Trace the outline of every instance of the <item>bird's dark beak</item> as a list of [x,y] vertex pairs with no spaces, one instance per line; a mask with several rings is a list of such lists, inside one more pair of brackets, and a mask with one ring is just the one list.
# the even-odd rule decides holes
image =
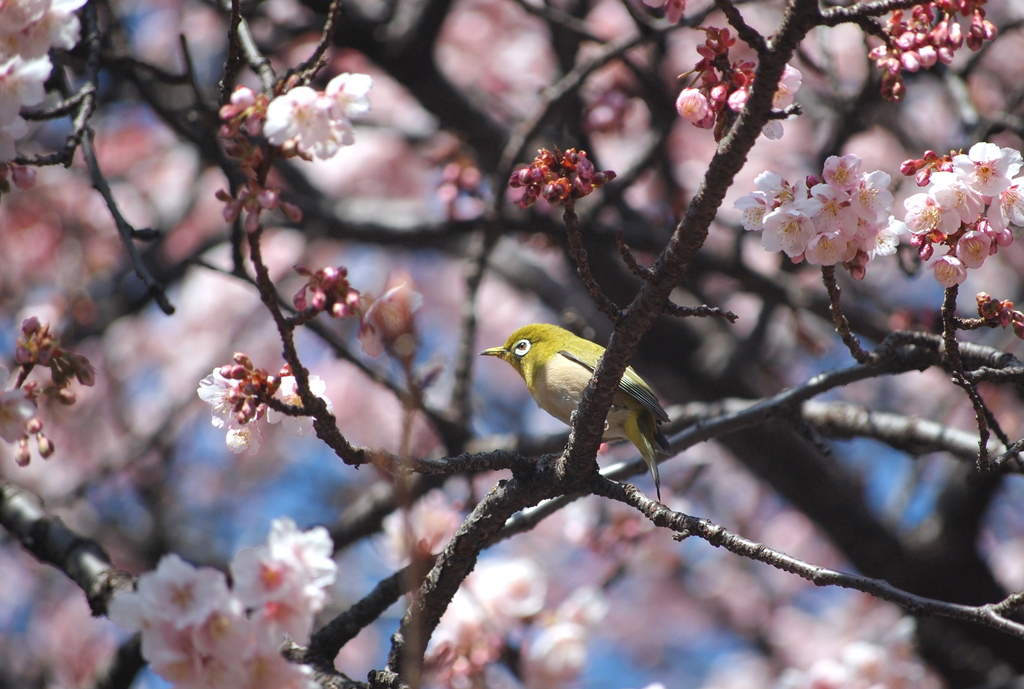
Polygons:
[[507,354],[506,350],[502,347],[493,347],[480,352],[480,356],[495,356],[500,358],[504,358]]

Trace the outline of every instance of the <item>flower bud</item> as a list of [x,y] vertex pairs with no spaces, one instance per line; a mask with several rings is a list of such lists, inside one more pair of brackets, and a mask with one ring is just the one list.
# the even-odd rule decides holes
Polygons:
[[40,434],[37,439],[37,448],[41,457],[44,459],[48,459],[54,453],[55,449],[54,443],[45,436]]
[[18,449],[16,450],[14,460],[19,467],[25,467],[30,463],[31,455],[28,445],[27,439],[21,439],[18,444]]

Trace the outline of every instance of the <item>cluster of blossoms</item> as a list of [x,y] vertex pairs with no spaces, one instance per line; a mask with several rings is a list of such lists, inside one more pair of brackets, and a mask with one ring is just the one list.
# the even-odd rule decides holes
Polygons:
[[384,294],[377,298],[363,294],[361,321],[358,338],[363,349],[370,356],[377,357],[386,351],[405,362],[410,363],[418,346],[413,315],[420,307],[423,301],[422,295],[414,290],[410,283],[402,282],[387,290]]
[[[226,442],[231,452],[254,454],[259,450],[262,440],[260,427],[256,422],[265,417],[269,424],[281,423],[288,434],[299,437],[309,434],[313,427],[312,418],[304,413],[295,377],[287,364],[275,376],[258,367],[243,353],[235,353],[234,363],[219,367],[200,381],[197,391],[199,398],[212,406],[212,423],[215,428],[227,428]],[[330,267],[313,272],[299,266],[296,271],[309,278],[293,299],[305,318],[324,311],[335,317],[359,316],[359,342],[367,354],[376,358],[386,351],[410,364],[418,346],[413,315],[422,303],[422,296],[405,281],[390,288],[379,298],[360,293],[348,284],[346,269]],[[324,401],[329,412],[334,408],[326,395],[326,382],[312,374],[309,378],[310,392]],[[278,411],[268,402],[272,399],[291,407],[298,415]]]
[[538,155],[530,165],[512,173],[508,184],[512,188],[523,188],[523,194],[516,203],[523,208],[531,207],[541,196],[554,206],[570,198],[580,198],[588,195],[617,176],[613,171],[597,171],[585,152],[570,148],[563,154],[557,149],[553,152],[546,149],[540,149]]
[[552,612],[543,614],[548,587],[545,575],[532,560],[524,558],[485,561],[469,576],[453,598],[429,643],[425,659],[425,667],[434,686],[469,687],[490,684],[488,672],[497,671],[495,661],[502,657],[510,643],[521,642],[522,672],[526,685],[536,687],[563,686],[577,679],[586,663],[590,631],[605,615],[608,605],[599,589],[580,587]]
[[749,231],[761,231],[762,246],[769,251],[783,251],[796,263],[806,260],[810,264],[833,265],[841,262],[856,280],[864,277],[867,262],[874,257],[894,254],[904,227],[889,216],[894,196],[888,191],[890,176],[880,170],[862,174],[860,157],[850,154],[841,157],[833,156],[826,160],[821,181],[813,176],[791,185],[776,172],[764,172],[754,180],[758,190],[736,201],[735,207],[742,212],[742,226]]
[[[248,357],[240,352],[234,355],[235,364],[221,366],[201,380],[197,392],[200,398],[213,406],[212,423],[215,428],[227,428],[226,442],[231,452],[256,454],[262,441],[260,431],[255,422],[265,416],[270,424],[281,422],[288,434],[300,437],[312,430],[312,419],[307,416],[291,416],[268,408],[267,400],[274,398],[284,404],[302,410],[302,404],[297,391],[297,383],[287,365],[276,375],[270,375],[265,370],[256,368]],[[310,376],[309,384],[311,392],[325,401],[329,410],[333,407],[324,394],[327,385],[317,376]]]
[[[931,150],[921,159],[905,161],[901,167],[903,174],[914,175],[921,186],[931,184],[925,191],[911,196],[905,202],[906,214],[904,222],[912,234],[911,243],[934,272],[937,281],[945,287],[961,284],[966,278],[968,269],[978,269],[989,256],[1013,242],[1013,235],[1008,225],[1024,226],[1024,176],[1017,178],[1022,166],[1022,157],[1019,151],[980,141],[966,153],[939,157]],[[945,249],[944,255],[936,255],[936,248]]]
[[901,101],[905,94],[905,87],[901,75],[902,71],[913,72],[930,68],[937,63],[950,64],[956,51],[963,45],[965,38],[956,14],[971,18],[965,42],[972,51],[978,51],[984,42],[992,40],[996,34],[996,27],[985,18],[984,4],[987,0],[936,0],[932,2],[914,6],[908,20],[901,9],[893,12],[883,29],[887,39],[886,43],[871,50],[869,56],[882,72],[882,96],[891,101]]
[[309,279],[293,297],[293,304],[300,312],[309,309],[314,313],[327,312],[331,317],[342,318],[359,313],[361,301],[359,292],[352,288],[347,278],[348,273],[346,267],[328,267],[312,272],[302,266],[296,266],[295,271]]
[[[706,35],[705,43],[696,49],[702,58],[689,74],[695,75],[694,86],[682,89],[677,99],[676,107],[681,117],[698,127],[709,129],[713,128],[716,140],[722,140],[735,116],[746,104],[753,81],[756,63],[746,60],[729,62],[729,49],[736,41],[727,28],[701,27]],[[796,93],[802,84],[802,75],[796,68],[786,65],[773,101],[773,110],[782,111],[793,105]],[[782,122],[774,118],[764,126],[762,132],[768,139],[779,139],[783,134]]]
[[239,551],[230,563],[231,588],[223,572],[207,567],[197,568],[173,554],[164,556],[155,571],[139,576],[135,591],[118,593],[109,605],[109,617],[119,625],[142,632],[142,654],[156,673],[179,689],[232,686],[253,689],[315,689],[310,667],[290,662],[278,651],[286,636],[304,644],[312,630],[315,614],[323,608],[326,598],[325,588],[335,581],[337,568],[331,557],[334,545],[323,526],[302,533],[289,518],[273,521],[266,545]]
[[1011,326],[1014,333],[1018,338],[1024,339],[1024,313],[1013,308],[1013,301],[995,299],[985,292],[980,292],[976,296],[978,311],[981,318],[991,325],[1004,327]]
[[[39,398],[45,396],[66,405],[74,404],[77,396],[68,388],[75,379],[82,385],[91,386],[95,383],[95,370],[84,356],[62,349],[58,339],[50,332],[49,324],[41,324],[35,316],[23,320],[15,351],[15,361],[20,367],[12,388],[0,394],[0,439],[17,444],[15,459],[18,465],[25,466],[31,461],[30,442],[33,437],[39,454],[45,459],[50,457],[55,449],[54,444],[42,432],[42,422],[37,415]],[[27,375],[37,366],[49,368],[52,385],[44,385],[35,380],[27,381]],[[5,388],[11,372],[5,367],[0,366],[0,389]]]
[[843,647],[836,658],[826,658],[818,660],[805,670],[789,668],[782,673],[776,685],[776,689],[878,689],[901,687],[915,687],[919,689],[937,689],[941,684],[935,676],[930,673],[917,656],[914,648],[915,622],[913,618],[903,617],[877,640],[868,641],[862,640],[849,643]]
[[0,3],[0,164],[9,163],[16,155],[15,142],[28,134],[28,124],[19,114],[22,107],[39,105],[45,98],[44,84],[50,75],[53,66],[47,53],[54,48],[69,50],[77,44],[80,32],[80,23],[74,12],[85,4],[83,0],[14,0]]
[[297,223],[301,218],[301,211],[295,206],[279,199],[279,190],[261,182],[267,158],[262,147],[253,143],[250,137],[262,135],[286,157],[297,156],[307,160],[332,158],[342,146],[354,144],[354,129],[351,120],[368,114],[370,107],[367,95],[373,83],[369,75],[344,73],[333,78],[322,93],[307,86],[294,86],[272,100],[244,86],[238,87],[219,113],[223,122],[220,131],[227,154],[239,160],[250,181],[234,195],[222,189],[216,196],[226,203],[224,213],[226,221],[233,222],[244,209],[246,229],[251,232],[258,228],[261,211],[281,209],[290,220]]

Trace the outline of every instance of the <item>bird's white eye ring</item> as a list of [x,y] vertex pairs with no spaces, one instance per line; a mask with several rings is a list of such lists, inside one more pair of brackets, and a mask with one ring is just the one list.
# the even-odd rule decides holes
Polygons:
[[525,355],[530,350],[531,346],[531,342],[526,339],[522,339],[515,344],[513,348],[513,352],[515,356],[521,357]]

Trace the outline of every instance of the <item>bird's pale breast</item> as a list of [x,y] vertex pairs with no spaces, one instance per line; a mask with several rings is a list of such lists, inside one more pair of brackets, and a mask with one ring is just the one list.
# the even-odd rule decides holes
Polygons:
[[[577,410],[583,392],[591,378],[592,372],[583,366],[560,355],[551,356],[547,363],[536,371],[533,389],[535,399],[540,407],[559,420],[569,425],[573,413]],[[603,440],[626,439],[623,426],[630,411],[623,406],[625,400],[619,400],[626,394],[619,392],[609,413]]]

